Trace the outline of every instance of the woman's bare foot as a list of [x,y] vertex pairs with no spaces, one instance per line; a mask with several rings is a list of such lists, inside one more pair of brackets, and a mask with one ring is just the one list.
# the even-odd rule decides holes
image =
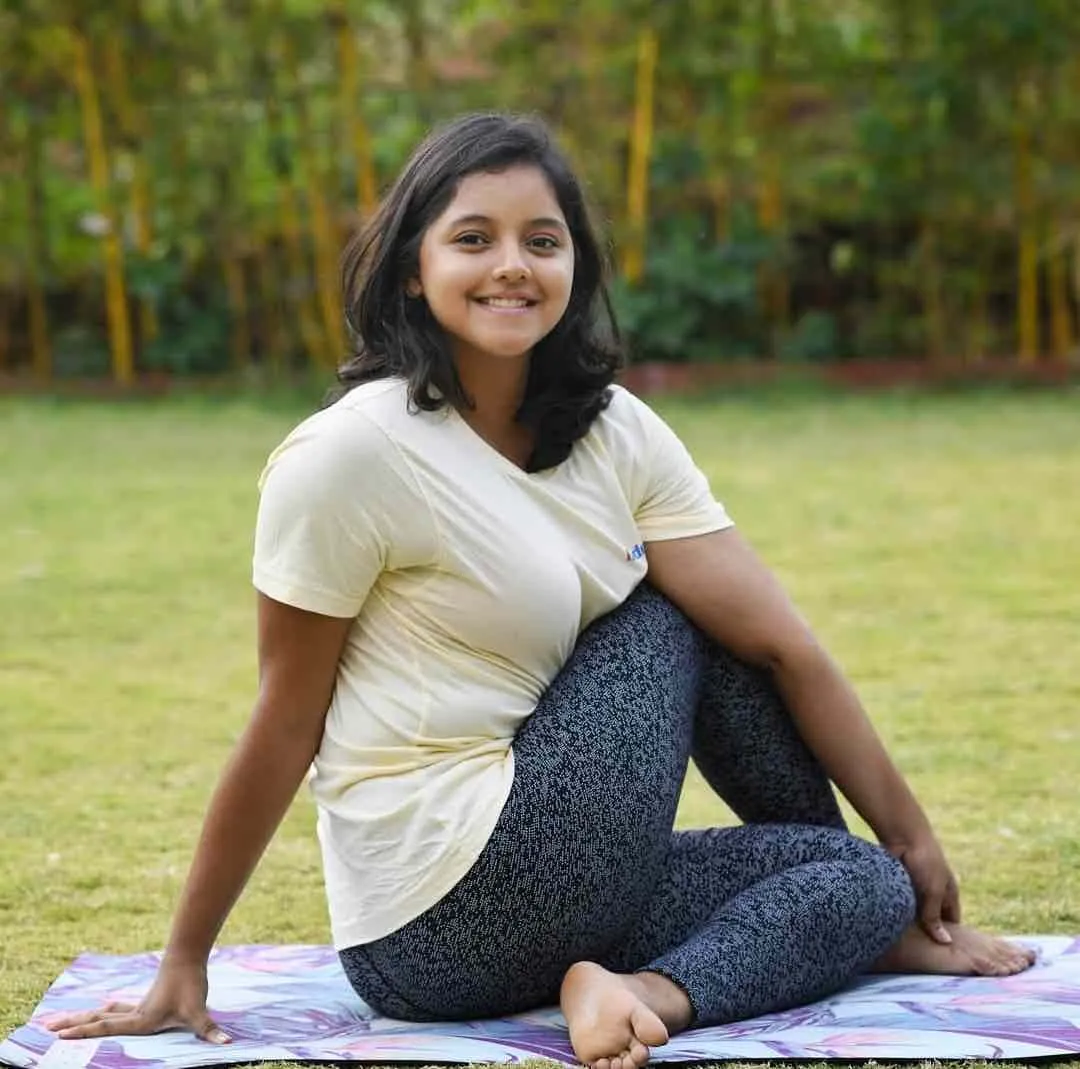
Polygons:
[[946,923],[945,927],[952,936],[952,944],[941,944],[931,939],[917,923],[905,930],[898,943],[875,964],[872,971],[890,973],[923,973],[986,976],[1007,976],[1022,972],[1035,962],[1035,951],[959,924]]
[[661,1046],[668,1041],[670,1031],[678,1031],[688,1026],[692,1018],[692,1009],[686,994],[668,979],[656,973],[615,974],[592,962],[578,962],[567,971],[560,991],[560,1005],[569,1028],[571,1044],[578,1059],[592,1069],[639,1069],[649,1058],[649,1046]]

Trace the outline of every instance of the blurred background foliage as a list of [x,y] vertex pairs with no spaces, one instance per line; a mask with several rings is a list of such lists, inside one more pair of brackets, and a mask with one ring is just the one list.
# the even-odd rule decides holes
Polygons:
[[362,0],[25,0],[5,0],[0,15],[0,373],[44,379],[96,375],[125,384],[150,373],[284,375],[309,367],[330,370],[345,352],[337,264],[342,247],[430,124],[470,108],[536,110],[552,123],[588,182],[616,252],[615,297],[635,360],[678,362],[855,360],[1067,362],[1075,350],[1080,273],[1080,4],[1075,0]]

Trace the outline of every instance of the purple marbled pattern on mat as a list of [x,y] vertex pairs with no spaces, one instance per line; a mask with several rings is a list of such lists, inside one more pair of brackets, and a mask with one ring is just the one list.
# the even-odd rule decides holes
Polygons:
[[[0,1045],[0,1062],[28,1069],[182,1069],[201,1065],[272,1060],[385,1062],[516,1062],[538,1057],[573,1062],[563,1021],[555,1009],[500,1020],[442,1024],[412,1024],[378,1017],[352,993],[330,948],[307,946],[221,948],[213,955],[210,968],[210,1005],[216,1020],[235,1038],[231,1046],[211,1046],[184,1034],[59,1042],[41,1024],[55,1012],[92,1008],[108,1000],[136,1001],[149,985],[158,959],[153,953],[127,957],[83,954],[50,988],[30,1021]],[[727,1026],[690,1030],[652,1053],[655,1061],[938,1059],[1024,1059],[1080,1054],[1080,938],[1043,936],[1020,939],[1040,951],[1039,963],[1023,975],[1000,979],[894,976],[865,979],[839,995],[805,1007]]]

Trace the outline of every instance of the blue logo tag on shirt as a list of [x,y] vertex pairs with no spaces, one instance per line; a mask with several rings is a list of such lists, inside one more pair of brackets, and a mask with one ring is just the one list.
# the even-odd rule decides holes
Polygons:
[[643,543],[637,543],[626,551],[626,559],[628,562],[637,560],[645,557],[645,547]]

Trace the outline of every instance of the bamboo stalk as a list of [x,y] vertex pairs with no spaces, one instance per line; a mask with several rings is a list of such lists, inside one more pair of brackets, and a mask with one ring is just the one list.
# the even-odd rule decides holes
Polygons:
[[100,213],[108,224],[102,240],[105,275],[106,305],[113,376],[121,385],[128,385],[134,381],[134,361],[123,269],[123,255],[117,223],[109,192],[109,169],[97,87],[93,71],[89,43],[79,27],[70,27],[73,56],[73,74],[80,102],[84,138],[88,154],[92,184]]
[[[150,256],[153,241],[152,208],[148,167],[144,151],[145,125],[141,111],[136,107],[130,92],[127,71],[119,36],[113,35],[106,42],[105,59],[106,77],[124,138],[132,153],[131,211],[134,247],[144,258]],[[151,341],[157,336],[159,328],[156,310],[152,301],[141,297],[137,302],[141,338],[145,342]]]
[[[785,209],[783,193],[781,160],[775,145],[779,89],[776,83],[776,40],[777,34],[775,0],[761,0],[759,9],[758,76],[761,86],[756,118],[758,136],[763,147],[759,157],[757,211],[759,224],[763,232],[778,240],[783,233]],[[771,327],[786,327],[789,316],[790,293],[786,270],[777,257],[762,265],[759,283],[762,300]],[[771,331],[770,349],[775,350],[775,331]]]
[[1055,249],[1050,256],[1047,265],[1047,289],[1050,308],[1052,349],[1055,357],[1060,360],[1066,360],[1073,348],[1075,340],[1073,314],[1070,306],[1067,249]]
[[29,114],[26,136],[26,214],[28,251],[26,280],[31,353],[31,364],[35,377],[43,381],[49,380],[53,373],[53,360],[50,342],[46,296],[43,281],[47,260],[47,238],[44,214],[44,193],[42,167],[42,140],[38,117],[32,109]]
[[340,4],[331,12],[338,44],[340,79],[340,115],[344,143],[351,146],[356,170],[356,204],[365,216],[374,211],[377,203],[377,183],[370,134],[359,103],[360,89],[358,54],[355,37],[344,4]]
[[[316,302],[322,317],[322,326],[327,345],[320,346],[317,354],[318,362],[333,367],[338,361],[337,357],[344,351],[344,321],[338,276],[338,254],[330,212],[324,192],[325,177],[305,97],[298,91],[291,94],[295,100],[301,179],[311,213],[311,225],[316,277]],[[285,69],[296,70],[295,58],[288,38],[282,38],[281,46]]]
[[1035,217],[1036,210],[1034,182],[1034,168],[1031,123],[1035,107],[1034,88],[1029,81],[1019,87],[1014,135],[1015,167],[1015,186],[1014,191],[1018,230],[1018,255],[1017,326],[1020,364],[1030,364],[1038,360],[1040,344],[1039,318],[1038,239]]
[[[277,195],[281,234],[284,240],[288,280],[286,290],[299,285],[310,276],[305,251],[299,204],[300,200],[291,162],[283,159],[278,161]],[[309,359],[316,365],[324,364],[323,354],[325,346],[316,317],[306,294],[300,289],[295,297],[299,330],[303,347]],[[274,87],[271,83],[265,102],[268,126],[272,143],[284,146],[284,120]]]
[[649,26],[639,32],[638,42],[634,109],[627,191],[628,238],[623,256],[622,271],[627,281],[632,285],[639,283],[644,273],[649,189],[649,173],[652,151],[655,75],[658,52],[657,32]]

